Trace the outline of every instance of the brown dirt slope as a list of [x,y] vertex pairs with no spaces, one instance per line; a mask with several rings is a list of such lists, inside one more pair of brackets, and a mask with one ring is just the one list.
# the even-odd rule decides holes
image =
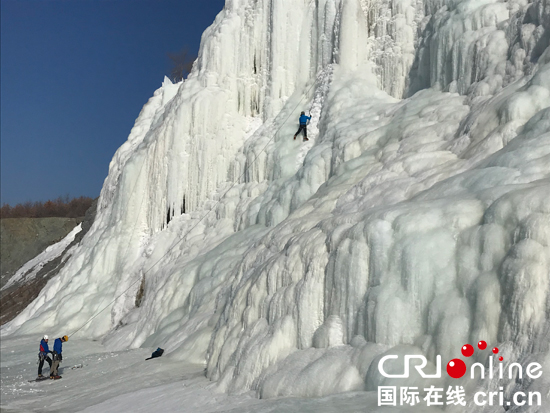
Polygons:
[[[58,273],[65,263],[64,256],[67,250],[79,243],[93,224],[97,205],[97,198],[82,219],[60,218],[24,218],[2,219],[2,256],[1,260],[2,274],[14,274],[25,263],[40,253],[48,246],[63,239],[78,223],[82,222],[82,229],[76,236],[74,240],[59,257],[46,264],[37,274],[35,278],[25,283],[17,283],[0,292],[0,326],[14,318],[36,298],[48,281]],[[9,277],[2,278],[2,286],[8,281]],[[23,251],[29,251],[28,255],[24,255]],[[47,244],[47,238],[52,240]],[[4,251],[9,255],[5,256]],[[10,267],[6,267],[9,262]]]
[[68,218],[7,218],[0,220],[0,266],[1,270],[0,283],[0,287],[3,287],[9,279],[22,265],[42,252],[49,246],[63,239],[82,219]]

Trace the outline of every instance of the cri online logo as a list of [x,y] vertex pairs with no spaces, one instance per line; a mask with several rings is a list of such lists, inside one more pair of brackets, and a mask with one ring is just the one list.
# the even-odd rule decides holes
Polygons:
[[[384,369],[384,363],[390,359],[398,359],[398,355],[386,355],[380,359],[378,366],[379,371],[381,375],[387,378],[408,378],[410,370],[409,367],[411,358],[421,360],[421,364],[414,366],[422,378],[441,378],[441,356],[437,354],[436,361],[436,370],[435,374],[427,374],[423,371],[428,362],[425,356],[421,355],[405,355],[404,374],[388,374]],[[456,358],[449,361],[446,367],[447,374],[451,377],[457,379],[462,377],[466,374],[467,368],[463,360]],[[526,373],[530,378],[535,379],[541,377],[542,373],[542,366],[538,363],[530,363],[527,367]],[[473,345],[465,344],[461,350],[463,357],[471,357],[474,353]],[[514,375],[512,370],[516,368],[520,378],[522,377],[522,371],[523,367],[518,363],[512,363],[509,367],[509,375],[511,379]],[[484,380],[485,368],[481,363],[476,363],[471,366],[471,378],[474,379],[474,367],[480,368],[480,376]],[[493,356],[489,361],[489,377],[492,378],[494,373],[493,366]],[[479,341],[477,345],[480,350],[485,350],[488,344],[484,341]],[[499,365],[499,377],[503,379],[503,367],[501,363]],[[499,353],[499,349],[495,346],[491,351],[495,355]],[[503,362],[503,357],[499,357],[499,361]]]
[[[456,379],[463,377],[466,372],[466,364],[460,359],[452,359],[447,365],[446,369],[449,376]],[[464,357],[470,357],[474,354],[474,350],[473,345],[467,344],[462,347],[461,352]],[[485,350],[487,347],[487,343],[484,341],[478,341],[478,348],[481,350]],[[491,350],[495,355],[499,353],[499,348],[495,347]],[[503,361],[503,357],[499,357],[499,361]]]

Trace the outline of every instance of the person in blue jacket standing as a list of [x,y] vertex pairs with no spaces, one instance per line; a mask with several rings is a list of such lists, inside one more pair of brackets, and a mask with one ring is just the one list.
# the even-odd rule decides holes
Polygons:
[[54,343],[53,353],[53,361],[50,370],[50,379],[61,378],[58,374],[58,368],[59,364],[62,360],[62,343],[68,341],[68,336],[66,335],[56,339]]
[[300,125],[298,130],[294,136],[294,140],[296,140],[296,137],[303,131],[304,136],[303,141],[308,141],[307,134],[307,126],[308,122],[311,118],[311,116],[309,116],[309,117],[304,114],[306,113],[302,111],[299,120]]
[[47,361],[51,370],[52,362],[52,361],[49,356],[50,351],[48,345],[48,336],[44,335],[40,343],[39,351],[38,355],[39,359],[38,376],[39,378],[43,377],[42,373],[42,369],[44,364],[44,361]]

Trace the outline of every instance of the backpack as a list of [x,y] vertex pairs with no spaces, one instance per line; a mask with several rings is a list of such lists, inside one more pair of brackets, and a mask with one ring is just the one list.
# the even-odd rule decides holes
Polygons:
[[145,360],[148,360],[154,358],[161,357],[165,350],[159,347],[157,350],[152,353],[151,357],[150,357]]

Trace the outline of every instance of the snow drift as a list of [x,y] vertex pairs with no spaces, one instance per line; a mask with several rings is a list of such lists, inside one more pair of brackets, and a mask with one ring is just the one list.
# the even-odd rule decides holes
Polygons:
[[[445,361],[458,356],[461,345],[482,340],[500,348],[506,362],[536,360],[550,369],[550,48],[550,4],[547,0],[513,1],[227,0],[226,6],[203,35],[200,53],[189,79],[174,86],[167,78],[142,110],[127,141],[115,154],[101,193],[96,221],[63,270],[25,311],[2,329],[2,334],[39,333],[45,329],[102,339],[112,349],[162,346],[173,359],[207,364],[207,376],[227,392],[257,391],[259,396],[319,396],[350,390],[376,390],[377,385],[391,382],[378,374],[376,361],[381,354],[425,354],[432,362],[439,353]],[[310,109],[313,116],[307,143],[292,140],[299,111]],[[507,390],[548,385],[542,381],[507,382]]]

